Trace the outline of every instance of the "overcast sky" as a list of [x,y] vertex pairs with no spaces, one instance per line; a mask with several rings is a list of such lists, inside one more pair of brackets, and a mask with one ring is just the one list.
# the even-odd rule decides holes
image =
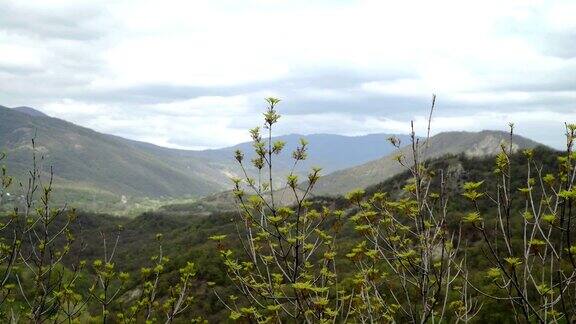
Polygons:
[[563,146],[563,122],[576,122],[576,1],[485,0],[479,1],[442,1],[250,0],[56,1],[0,0],[0,106],[32,106],[50,115],[101,131],[165,146],[184,148],[222,147],[249,139],[246,129],[259,124],[265,96],[281,97],[279,133],[333,133],[351,135],[382,132],[406,133],[412,118],[419,132],[424,132],[431,93],[438,94],[437,110],[433,122],[433,132],[456,130],[506,129],[508,122],[514,122],[519,133],[555,147]]

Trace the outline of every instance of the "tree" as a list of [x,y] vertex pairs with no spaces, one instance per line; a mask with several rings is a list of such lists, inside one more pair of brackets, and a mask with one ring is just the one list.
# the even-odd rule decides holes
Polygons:
[[[326,207],[313,205],[308,198],[319,177],[320,169],[312,169],[303,186],[294,171],[299,162],[307,158],[307,143],[303,138],[293,154],[293,171],[286,177],[286,186],[278,190],[274,186],[273,175],[274,157],[282,152],[285,142],[272,140],[273,128],[280,117],[275,108],[281,100],[274,98],[266,98],[268,106],[264,116],[265,139],[259,127],[250,130],[255,156],[251,162],[257,173],[256,179],[249,176],[243,152],[236,151],[235,157],[244,174],[243,179],[234,179],[234,195],[238,205],[238,216],[236,220],[244,256],[236,256],[232,250],[225,246],[225,236],[213,236],[213,240],[218,241],[220,250],[228,275],[244,298],[239,301],[237,296],[231,296],[225,300],[217,295],[231,312],[230,318],[264,321],[279,321],[284,318],[291,318],[300,321],[314,322],[333,321],[345,309],[343,292],[339,290],[335,269],[336,239],[341,223],[342,212],[330,210]],[[291,195],[293,203],[290,207],[282,203],[284,195]]]
[[[576,154],[572,151],[576,132],[576,124],[566,124],[566,135],[567,143],[565,153],[558,157],[558,166],[555,173],[544,173],[542,165],[534,159],[534,150],[525,150],[523,154],[526,160],[524,175],[514,173],[513,155],[513,124],[510,124],[510,143],[502,145],[501,151],[496,158],[494,173],[498,179],[495,190],[482,189],[482,182],[464,184],[465,196],[474,206],[474,219],[467,220],[482,236],[487,258],[493,266],[486,271],[486,275],[497,289],[495,294],[481,292],[486,298],[509,301],[517,321],[523,320],[529,322],[576,322],[575,306],[576,302],[576,246],[573,241],[574,229],[572,207],[576,194],[574,183],[576,176]],[[482,218],[479,207],[482,202],[486,204],[494,204],[497,218],[489,222]],[[513,184],[520,178],[524,178],[522,187],[514,188]]]

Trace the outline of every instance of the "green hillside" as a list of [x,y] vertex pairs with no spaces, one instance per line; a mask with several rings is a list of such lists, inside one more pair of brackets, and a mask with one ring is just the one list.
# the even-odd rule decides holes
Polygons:
[[35,138],[37,153],[45,159],[40,162],[45,173],[52,166],[58,188],[70,194],[73,201],[89,198],[99,199],[103,197],[138,197],[199,196],[221,189],[221,184],[211,178],[215,172],[205,167],[206,162],[200,158],[186,157],[187,165],[180,161],[174,161],[169,157],[154,154],[148,150],[139,149],[126,140],[116,137],[99,133],[55,118],[34,116],[5,108],[0,108],[0,149],[8,154],[7,165],[15,173],[17,178],[21,178],[30,167],[32,151],[31,139]]

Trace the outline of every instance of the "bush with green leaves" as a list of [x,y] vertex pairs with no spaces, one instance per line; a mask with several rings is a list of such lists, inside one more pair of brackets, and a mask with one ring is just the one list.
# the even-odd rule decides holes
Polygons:
[[[331,322],[344,311],[345,295],[339,288],[335,268],[336,240],[341,223],[341,212],[312,204],[308,199],[319,177],[320,169],[314,167],[303,182],[292,171],[286,178],[286,185],[280,188],[274,188],[274,159],[284,148],[285,142],[272,140],[273,128],[281,116],[276,111],[279,99],[267,98],[268,107],[264,115],[264,136],[260,127],[250,130],[255,156],[250,162],[244,161],[244,152],[236,151],[235,157],[244,174],[243,179],[234,179],[234,195],[238,205],[238,216],[235,220],[239,232],[243,255],[238,255],[226,245],[226,237],[220,236],[212,237],[218,244],[228,274],[241,296],[218,296],[230,311],[230,319],[252,321],[280,321],[284,319],[291,319],[301,322]],[[307,143],[304,139],[292,154],[294,171],[302,160],[307,159]],[[250,163],[258,172],[255,178],[248,176],[246,163]]]
[[[461,274],[458,256],[459,233],[446,230],[446,198],[442,189],[437,193],[429,191],[433,173],[426,169],[425,161],[421,156],[426,147],[412,132],[413,155],[409,158],[401,157],[397,158],[412,174],[412,182],[405,187],[406,197],[394,201],[381,192],[367,198],[361,190],[350,193],[347,198],[354,203],[355,214],[348,219],[363,239],[345,256],[339,254],[336,238],[343,225],[344,212],[319,205],[307,200],[319,178],[319,169],[313,169],[305,181],[301,181],[293,174],[288,175],[284,188],[273,188],[273,158],[283,149],[283,142],[273,142],[271,130],[280,117],[276,111],[277,99],[269,98],[267,111],[264,115],[264,128],[268,135],[263,140],[259,127],[251,130],[255,156],[251,163],[260,172],[256,180],[247,175],[243,152],[236,152],[236,159],[244,172],[244,179],[234,179],[235,189],[234,193],[238,204],[238,225],[244,258],[237,256],[225,245],[225,237],[215,236],[230,277],[244,298],[240,302],[236,295],[221,300],[231,312],[230,318],[265,321],[290,319],[309,322],[357,321],[364,322],[392,321],[397,318],[415,322],[442,321],[449,305],[459,319],[470,319],[478,309],[476,301],[469,298],[465,289],[450,295],[451,287]],[[355,271],[347,271],[347,278],[337,278],[337,265],[340,258],[348,258],[356,267]],[[295,167],[306,155],[306,142],[302,141],[301,145],[293,154]],[[283,205],[284,200],[276,198],[289,192],[294,197],[291,204]],[[399,148],[400,144],[396,138],[391,142]]]
[[[493,174],[497,180],[494,188],[485,188],[483,181],[464,183],[464,195],[473,206],[474,210],[464,220],[477,231],[481,233],[483,249],[491,265],[485,272],[492,288],[490,292],[478,290],[484,297],[509,303],[516,321],[537,322],[576,322],[576,245],[574,241],[574,224],[572,207],[576,194],[576,155],[573,150],[576,133],[576,125],[570,124],[565,126],[567,143],[565,153],[559,156],[555,172],[547,173],[540,162],[534,159],[534,151],[530,149],[523,151],[526,163],[524,173],[513,173],[513,142],[501,146],[501,151],[497,156]],[[480,205],[494,205],[496,213],[491,219],[481,214]],[[514,188],[512,183],[516,179],[523,179],[523,186]],[[510,137],[512,140],[513,124],[510,124]]]
[[[443,171],[430,169],[426,157],[429,136],[422,140],[417,138],[412,127],[409,156],[397,155],[397,160],[407,171],[410,177],[396,198],[385,192],[377,192],[367,198],[363,189],[348,193],[347,198],[355,208],[350,218],[355,230],[362,239],[346,256],[354,261],[357,270],[354,275],[355,288],[354,293],[355,306],[354,314],[363,322],[397,321],[416,322],[441,322],[447,319],[469,321],[479,309],[478,301],[470,296],[466,282],[462,280],[462,268],[465,258],[460,247],[461,237],[459,228],[449,228],[448,197]],[[390,138],[390,143],[400,150],[402,144],[397,138]],[[431,112],[435,103],[435,96],[432,101]]]

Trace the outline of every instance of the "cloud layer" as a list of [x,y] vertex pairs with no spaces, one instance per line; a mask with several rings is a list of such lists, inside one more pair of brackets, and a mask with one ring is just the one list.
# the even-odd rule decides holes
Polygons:
[[408,132],[409,120],[415,120],[417,129],[423,132],[431,93],[438,93],[438,107],[432,131],[457,130],[505,129],[509,121],[515,123],[519,132],[549,145],[562,147],[563,122],[576,122],[576,4],[572,1],[502,1],[490,0],[473,3],[455,0],[427,1],[327,1],[199,0],[193,1],[159,0],[87,1],[58,0],[0,1],[0,104],[34,106],[47,113],[101,131],[167,146],[185,148],[209,148],[230,145],[247,139],[246,129],[258,124],[265,96],[274,95],[282,98],[281,112],[285,117],[279,129],[282,133],[318,133],[361,134],[377,132]]

